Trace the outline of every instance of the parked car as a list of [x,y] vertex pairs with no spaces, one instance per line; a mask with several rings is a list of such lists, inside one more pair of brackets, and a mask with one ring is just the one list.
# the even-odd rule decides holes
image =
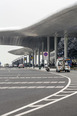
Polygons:
[[24,68],[24,64],[20,64],[19,63],[18,68]]

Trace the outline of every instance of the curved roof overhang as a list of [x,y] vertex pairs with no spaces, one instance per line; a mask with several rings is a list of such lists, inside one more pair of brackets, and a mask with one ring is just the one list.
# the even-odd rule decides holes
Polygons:
[[13,45],[19,45],[32,48],[33,49],[37,48],[41,46],[41,42],[44,41],[46,44],[46,37],[49,36],[53,37],[55,34],[56,33],[57,33],[59,37],[64,37],[64,32],[66,31],[69,37],[77,37],[77,4],[73,6],[72,6],[57,13],[47,18],[42,21],[41,21],[38,23],[26,28],[20,30],[10,31],[1,31],[0,34],[0,44]]
[[64,32],[67,31],[68,35],[71,36],[77,36],[77,30],[76,32],[77,28],[77,4],[73,6],[72,6],[57,13],[53,15],[51,15],[51,16],[36,24],[27,28],[25,28],[19,31],[22,33],[26,36],[26,35],[33,36],[54,36],[55,33],[58,33],[58,36],[64,36]]
[[32,49],[25,47],[23,48],[14,50],[8,51],[10,53],[16,55],[28,55],[32,53],[34,51]]

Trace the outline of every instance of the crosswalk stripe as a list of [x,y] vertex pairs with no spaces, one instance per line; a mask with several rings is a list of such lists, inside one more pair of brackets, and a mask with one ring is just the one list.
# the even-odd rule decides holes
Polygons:
[[62,77],[47,77],[49,76],[45,77],[23,77],[21,76],[20,78],[20,75],[16,76],[12,76],[10,75],[6,77],[6,75],[2,76],[4,75],[1,76],[0,74],[0,79],[8,79],[6,78],[13,79],[23,79],[21,78],[26,79],[30,78],[28,79],[33,78],[37,78],[35,79],[42,78],[64,78]]
[[8,81],[10,82],[0,82],[1,86],[3,84],[48,84],[53,83],[51,84],[56,83],[64,83],[64,81],[62,82],[61,80],[60,82],[56,81],[45,81],[41,82],[43,81],[33,82],[35,81],[30,82],[26,81],[27,82],[12,82]]
[[[59,87],[51,86],[10,86],[12,87],[9,86],[7,87],[0,87],[0,89],[30,89],[37,88],[35,89],[42,88],[57,88]],[[63,87],[64,86],[60,87],[63,88]]]

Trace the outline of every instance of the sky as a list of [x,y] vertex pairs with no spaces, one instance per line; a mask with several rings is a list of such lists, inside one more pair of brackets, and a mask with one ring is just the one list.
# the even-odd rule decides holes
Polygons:
[[[77,0],[0,0],[0,31],[5,30],[11,30],[24,28],[32,25],[40,21],[57,12],[58,12],[63,9],[73,5],[76,4],[77,4]],[[14,48],[14,49],[18,47],[14,46],[16,47],[7,46],[3,47],[5,46],[0,45],[0,60],[2,63],[2,64],[6,63],[10,63],[15,57],[16,56],[13,56],[7,53],[7,51]],[[5,55],[4,56],[4,51],[6,51]],[[2,55],[2,60],[1,58]]]
[[7,63],[11,64],[13,60],[19,57],[22,57],[19,55],[13,55],[11,54],[7,52],[9,51],[15,49],[23,48],[20,46],[10,46],[4,45],[0,45],[0,59],[1,65],[3,65]]

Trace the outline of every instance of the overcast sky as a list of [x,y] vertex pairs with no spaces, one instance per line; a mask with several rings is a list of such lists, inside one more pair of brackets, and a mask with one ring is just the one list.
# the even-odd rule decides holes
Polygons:
[[[40,21],[45,18],[51,15],[56,12],[60,11],[62,9],[66,8],[71,5],[73,5],[77,3],[77,0],[0,0],[0,30],[14,29],[18,29],[22,28],[27,27],[39,21]],[[5,57],[5,56],[4,54],[2,59],[1,60],[1,56],[0,58],[0,60],[2,63],[9,62],[10,62],[10,59],[11,57],[11,62],[12,60],[12,56],[9,57],[9,55],[6,54],[7,59],[5,60],[3,60]],[[0,45],[0,57],[2,53],[5,51],[3,47],[2,49],[2,45],[1,47]],[[5,49],[8,51],[8,48]],[[14,57],[13,58],[14,60]]]

